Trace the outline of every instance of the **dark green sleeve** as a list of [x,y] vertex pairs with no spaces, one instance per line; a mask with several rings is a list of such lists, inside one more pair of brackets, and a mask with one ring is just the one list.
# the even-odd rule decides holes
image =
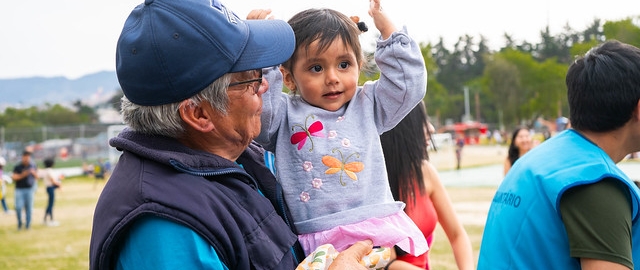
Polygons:
[[567,233],[569,241],[570,255],[575,258],[590,258],[618,263],[633,269],[631,235],[631,226],[632,212],[628,187],[619,180],[612,178],[607,178],[593,184],[583,185],[571,188],[562,195],[560,202],[560,211]]

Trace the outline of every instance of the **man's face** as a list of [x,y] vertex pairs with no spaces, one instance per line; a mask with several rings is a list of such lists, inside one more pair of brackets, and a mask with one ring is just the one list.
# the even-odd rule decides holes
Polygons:
[[29,155],[22,155],[22,159],[21,160],[23,165],[29,165],[31,160],[31,156]]
[[[229,104],[226,115],[222,115],[216,124],[216,131],[218,135],[232,143],[246,147],[253,139],[259,135],[261,127],[260,117],[262,110],[262,95],[268,88],[268,84],[266,80],[259,80],[261,73],[256,70],[232,73],[231,86],[226,90],[229,97]],[[240,83],[235,86],[234,83]]]

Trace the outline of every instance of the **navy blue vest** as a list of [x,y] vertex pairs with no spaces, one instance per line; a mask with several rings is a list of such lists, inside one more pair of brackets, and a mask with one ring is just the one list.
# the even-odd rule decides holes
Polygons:
[[[174,140],[167,138],[150,137],[131,132],[124,132],[119,137],[111,140],[112,146],[125,149],[102,193],[96,206],[90,250],[90,269],[111,269],[120,244],[132,224],[140,217],[146,215],[156,215],[190,227],[212,245],[220,258],[230,269],[295,269],[296,263],[290,248],[298,239],[274,208],[271,202],[276,202],[276,179],[262,163],[262,149],[254,145],[250,146],[238,160],[244,170],[231,161],[209,154],[186,149]],[[263,190],[265,197],[257,192],[258,187]],[[254,179],[259,174],[260,186]]]

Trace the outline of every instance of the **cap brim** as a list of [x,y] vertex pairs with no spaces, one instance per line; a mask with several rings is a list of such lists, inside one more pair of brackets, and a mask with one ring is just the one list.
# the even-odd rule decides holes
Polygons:
[[295,37],[292,29],[287,22],[280,20],[245,20],[244,23],[249,27],[249,38],[242,54],[230,71],[231,72],[237,72],[279,65],[290,58],[295,48]]

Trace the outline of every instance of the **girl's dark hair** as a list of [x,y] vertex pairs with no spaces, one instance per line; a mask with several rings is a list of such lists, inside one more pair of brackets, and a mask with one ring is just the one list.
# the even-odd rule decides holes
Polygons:
[[324,51],[330,46],[332,42],[340,38],[345,46],[352,49],[357,59],[358,65],[362,65],[364,61],[364,55],[362,51],[359,39],[359,35],[361,31],[353,20],[344,14],[334,10],[325,8],[323,9],[308,9],[295,14],[288,22],[294,31],[296,42],[296,47],[292,57],[283,64],[286,69],[291,70],[296,60],[296,52],[301,49],[308,50],[311,43],[318,41],[318,45],[319,51]]
[[392,129],[384,133],[380,136],[389,182],[394,199],[402,201],[408,204],[415,204],[415,189],[419,190],[420,194],[426,193],[423,179],[422,168],[423,162],[429,159],[425,133],[428,132],[426,110],[423,102],[420,102],[405,118]]
[[520,130],[528,130],[528,128],[526,127],[518,127],[513,131],[510,144],[508,150],[508,158],[512,166],[519,157],[519,153],[520,149],[515,145],[515,140]]

